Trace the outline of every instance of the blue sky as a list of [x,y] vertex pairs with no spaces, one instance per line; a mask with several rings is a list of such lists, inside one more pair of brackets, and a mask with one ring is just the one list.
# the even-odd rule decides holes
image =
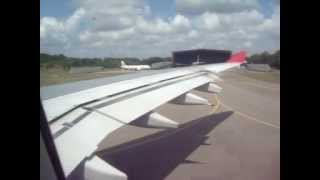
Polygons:
[[274,8],[273,10],[274,2],[275,1],[267,0],[260,0],[261,6],[261,10],[263,14],[267,17],[269,17],[272,15]]
[[[72,1],[62,0],[40,0],[40,15],[41,17],[46,16],[51,16],[61,18],[69,16],[76,9]],[[147,4],[149,4],[152,11],[155,16],[157,16],[165,18],[176,15],[175,6],[175,4],[173,0],[146,0]],[[273,8],[273,1],[271,0],[260,0],[261,4],[261,10],[264,15],[268,17],[272,16]]]
[[[40,3],[40,16],[42,17],[47,16],[62,17],[66,17],[70,15],[76,9],[72,1],[62,0],[41,0]],[[155,16],[163,17],[167,17],[175,15],[175,5],[173,0],[148,0],[147,3],[151,7],[152,11]]]
[[75,8],[72,4],[71,1],[63,0],[40,0],[40,15],[41,17],[46,16],[61,17],[65,17],[69,16],[73,12]]
[[157,16],[165,18],[170,16],[174,16],[176,12],[175,11],[175,5],[173,1],[171,0],[160,0],[162,1],[156,0],[150,0],[147,2],[150,6],[151,10],[155,16]]
[[[251,53],[265,51],[272,51],[280,47],[280,6],[277,0],[187,0],[90,0],[40,0],[40,46],[41,51],[54,54],[61,53],[72,56],[95,56],[99,57],[108,56],[136,56],[140,57],[155,56],[169,56],[172,50],[199,48],[229,49],[233,51],[244,49]],[[129,48],[123,53],[123,47]]]

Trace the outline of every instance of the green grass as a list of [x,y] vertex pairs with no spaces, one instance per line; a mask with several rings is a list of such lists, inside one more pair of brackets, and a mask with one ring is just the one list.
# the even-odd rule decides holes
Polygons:
[[244,70],[245,71],[241,71],[241,75],[243,75],[250,78],[263,81],[274,83],[280,83],[280,71],[278,70],[273,70],[270,72],[256,72]]
[[64,83],[77,81],[94,79],[98,78],[114,76],[129,73],[126,71],[124,71],[117,68],[115,69],[106,69],[102,71],[99,72],[85,73],[70,74],[68,71],[64,70],[61,68],[52,68],[47,70],[43,68],[44,69],[40,69],[40,87],[58,84],[62,84]]

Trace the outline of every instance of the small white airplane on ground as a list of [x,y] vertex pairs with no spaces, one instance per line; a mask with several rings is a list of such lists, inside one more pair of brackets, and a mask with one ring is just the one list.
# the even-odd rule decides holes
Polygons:
[[123,61],[121,61],[121,69],[131,70],[135,70],[138,71],[146,69],[150,69],[152,68],[148,65],[128,65]]

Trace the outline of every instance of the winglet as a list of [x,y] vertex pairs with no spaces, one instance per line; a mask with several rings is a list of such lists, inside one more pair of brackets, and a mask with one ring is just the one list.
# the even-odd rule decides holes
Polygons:
[[245,51],[241,51],[237,53],[232,55],[229,60],[226,61],[229,63],[240,63],[240,64],[244,62],[246,58],[246,53]]

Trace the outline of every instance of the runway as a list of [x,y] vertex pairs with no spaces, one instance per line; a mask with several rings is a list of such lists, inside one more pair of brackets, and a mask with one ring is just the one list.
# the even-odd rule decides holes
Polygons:
[[223,89],[222,93],[217,95],[196,91],[192,92],[210,100],[216,106],[194,106],[178,105],[169,103],[159,107],[156,111],[169,118],[182,124],[180,128],[173,130],[154,129],[131,126],[122,127],[114,132],[100,145],[98,154],[116,167],[127,173],[130,179],[157,179],[178,180],[197,179],[206,180],[217,179],[221,180],[234,179],[280,179],[280,85],[275,83],[269,83],[240,76],[238,72],[229,71],[222,76],[223,82],[219,84]]

